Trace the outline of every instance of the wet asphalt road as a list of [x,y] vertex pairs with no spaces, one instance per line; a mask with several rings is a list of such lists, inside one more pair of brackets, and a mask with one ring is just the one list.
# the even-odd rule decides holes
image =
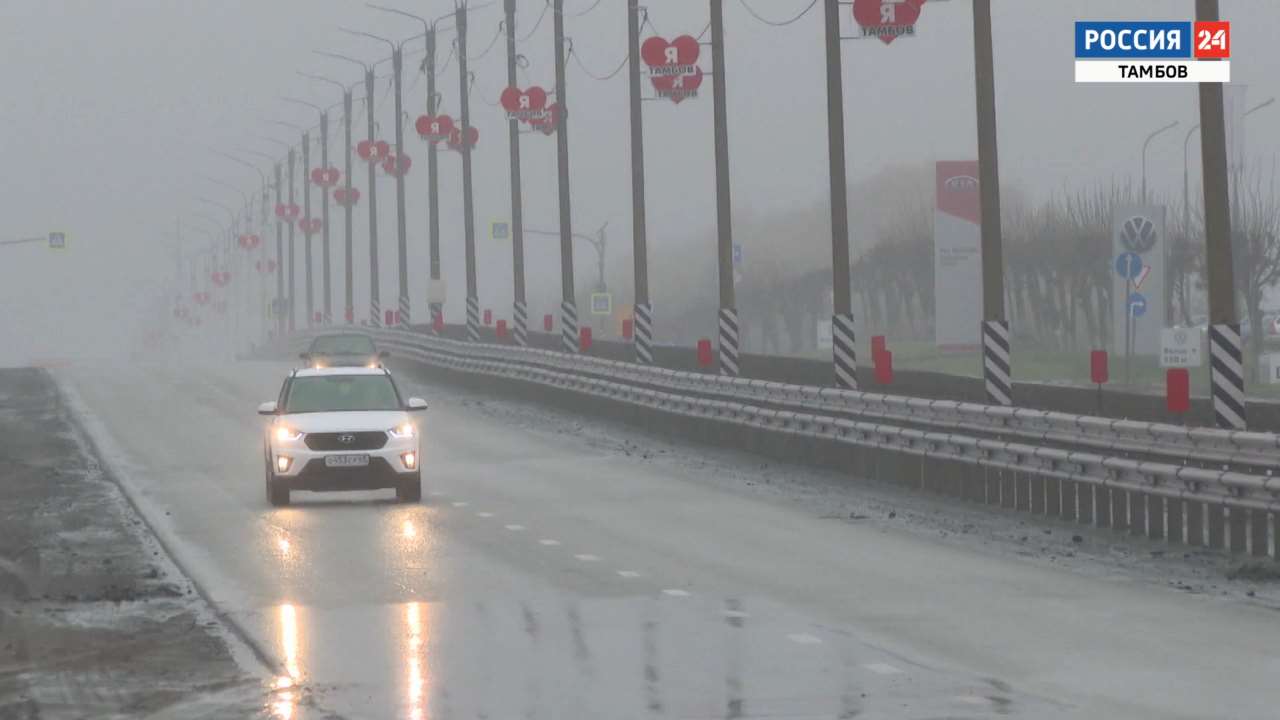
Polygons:
[[793,507],[700,484],[695,465],[647,462],[593,447],[579,438],[510,425],[415,383],[402,383],[434,404],[424,416],[424,502],[396,505],[389,493],[295,495],[295,506],[274,510],[265,503],[257,403],[274,398],[287,364],[241,363],[186,369],[174,365],[78,366],[60,373],[89,412],[89,427],[183,564],[226,615],[277,661],[280,690],[267,711],[276,717],[425,718],[965,718],[969,717],[1272,718],[1280,704],[1280,619],[1270,610],[1152,587],[1122,578],[1089,578],[867,526],[821,519]]

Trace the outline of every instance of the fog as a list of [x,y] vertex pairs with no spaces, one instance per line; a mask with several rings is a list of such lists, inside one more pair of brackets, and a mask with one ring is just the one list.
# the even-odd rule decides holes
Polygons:
[[[241,195],[203,177],[215,178],[252,195],[261,189],[257,173],[214,152],[238,153],[268,173],[270,165],[242,149],[278,156],[298,135],[275,121],[315,126],[316,112],[281,100],[289,95],[327,106],[341,101],[336,88],[297,76],[299,70],[357,83],[359,69],[312,53],[324,49],[378,62],[389,54],[386,45],[340,32],[340,25],[403,40],[421,32],[420,24],[346,0],[6,0],[0,7],[0,150],[8,180],[0,197],[0,241],[66,231],[70,248],[56,252],[40,244],[0,246],[0,363],[9,365],[145,350],[171,318],[172,296],[190,291],[189,273],[175,283],[176,261],[208,247],[211,223],[194,215],[225,216],[201,196],[241,210]],[[760,23],[739,0],[725,0],[727,65],[689,102],[645,102],[651,275],[660,341],[715,333],[714,194],[710,82],[727,82],[734,214],[748,275],[801,273],[829,267],[826,119],[820,11],[781,28]],[[1157,198],[1181,197],[1183,132],[1199,119],[1192,85],[1076,85],[1073,81],[1073,19],[1189,19],[1195,14],[1192,0],[993,0],[1002,185],[1027,203],[1109,182],[1137,183],[1143,137],[1175,119],[1180,127],[1152,143],[1147,182]],[[873,40],[845,42],[844,61],[854,255],[875,245],[877,228],[900,207],[932,207],[932,162],[976,157],[971,8],[964,0],[934,0],[926,4],[915,36],[886,45]],[[625,59],[626,0],[565,0],[574,53],[568,69],[574,231],[591,233],[608,223],[608,285],[630,303],[631,212],[626,73],[602,80]],[[488,238],[489,222],[509,218],[507,121],[495,105],[506,80],[504,43],[491,46],[502,14],[500,4],[472,8],[472,122],[482,135],[474,155],[480,303],[509,318],[512,295],[511,245]],[[1280,9],[1271,0],[1222,0],[1222,17],[1233,22],[1233,84],[1247,85],[1251,102],[1279,95]],[[461,322],[464,302],[460,161],[454,153],[441,152],[441,227],[448,321]],[[407,183],[411,287],[415,321],[425,319],[427,284],[426,146],[407,125],[405,150],[416,161]],[[556,230],[555,139],[522,135],[526,225]],[[525,240],[531,317],[553,312],[559,296],[557,241],[533,234]],[[647,0],[650,23],[664,35],[699,34],[708,23],[705,1]],[[382,305],[393,308],[396,294],[394,181],[379,185]],[[553,86],[551,21],[548,16],[519,50],[528,60],[521,83]],[[1248,154],[1269,163],[1280,148],[1278,106],[1260,112],[1247,127]],[[355,212],[356,318],[367,317],[367,192]],[[426,111],[420,42],[408,44],[404,104],[410,119]],[[237,320],[245,334],[262,313],[259,278],[236,276],[232,290],[251,284]],[[747,0],[760,15],[780,21],[797,15],[811,0]],[[341,315],[341,211],[333,205],[334,313]],[[589,245],[575,245],[580,306],[594,277],[595,258]],[[456,115],[460,87],[455,60],[439,77],[444,112]],[[452,0],[385,0],[389,4],[431,18],[452,10]],[[385,78],[377,86],[380,138],[393,140],[392,98]],[[543,15],[544,0],[520,0],[517,25],[522,38]],[[341,168],[341,106],[331,111],[330,163]],[[664,308],[679,307],[684,324],[679,334],[664,328]],[[211,318],[202,335],[213,338],[234,320]],[[363,139],[363,106],[357,102],[355,140]],[[439,61],[448,57],[453,33],[443,33]],[[275,229],[253,226],[271,249]],[[364,189],[364,166],[357,164],[356,187]],[[1193,183],[1198,183],[1198,153],[1192,152]]]

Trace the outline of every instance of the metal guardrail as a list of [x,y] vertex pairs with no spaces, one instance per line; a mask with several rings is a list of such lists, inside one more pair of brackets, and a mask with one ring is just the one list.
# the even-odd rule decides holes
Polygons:
[[[462,372],[508,378],[680,415],[934,460],[952,461],[1010,474],[1133,494],[1133,499],[1183,500],[1227,509],[1233,524],[1242,510],[1240,530],[1232,530],[1224,543],[1236,551],[1247,531],[1256,554],[1259,537],[1268,544],[1265,517],[1249,519],[1247,512],[1279,513],[1280,497],[1280,435],[1195,428],[950,401],[940,401],[687,372],[538,349],[450,340],[415,332],[378,329],[370,332],[377,342],[399,357]],[[1093,508],[1073,508],[1073,517],[1096,516],[1101,507],[1093,496]],[[1172,515],[1161,511],[1161,528]],[[1156,519],[1145,519],[1148,530]]]

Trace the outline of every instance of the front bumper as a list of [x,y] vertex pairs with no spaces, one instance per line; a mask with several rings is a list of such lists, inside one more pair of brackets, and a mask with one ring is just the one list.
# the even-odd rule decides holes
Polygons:
[[[287,443],[272,443],[268,460],[277,483],[292,490],[342,491],[393,488],[420,475],[421,455],[417,438],[389,438],[385,446],[375,450],[349,451],[323,451],[311,450],[301,440]],[[370,458],[368,466],[350,467],[330,467],[326,465],[325,457],[341,455],[366,455]],[[282,456],[290,458],[289,467],[281,472],[277,461]],[[416,461],[413,467],[406,465],[405,453],[413,453]]]

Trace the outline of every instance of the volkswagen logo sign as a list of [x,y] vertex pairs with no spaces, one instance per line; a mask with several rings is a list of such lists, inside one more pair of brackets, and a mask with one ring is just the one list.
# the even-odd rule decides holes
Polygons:
[[340,435],[338,439],[342,444],[347,445],[353,444],[355,441],[355,436],[349,433]]
[[943,183],[946,190],[953,192],[960,192],[973,191],[977,189],[979,182],[977,178],[966,175],[948,177]]

